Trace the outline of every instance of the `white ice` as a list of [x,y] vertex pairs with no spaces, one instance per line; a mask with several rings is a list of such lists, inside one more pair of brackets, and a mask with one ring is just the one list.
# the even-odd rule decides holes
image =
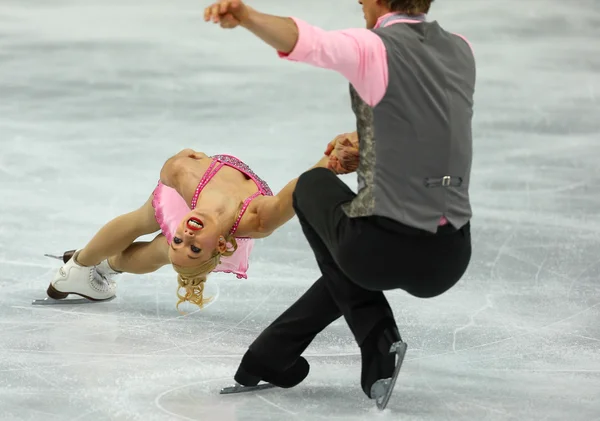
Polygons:
[[[2,0],[0,12],[0,420],[147,420],[460,420],[555,420],[588,421],[600,419],[600,166],[600,3],[596,1],[436,0],[430,17],[473,41],[478,63],[472,186],[474,253],[467,275],[453,290],[434,300],[419,300],[399,291],[388,294],[409,352],[389,408],[380,415],[361,391],[359,351],[343,319],[328,328],[306,352],[313,371],[298,388],[222,397],[218,390],[228,384],[249,343],[317,278],[318,270],[295,219],[271,237],[256,244],[248,281],[225,275],[213,275],[206,290],[216,299],[207,309],[181,317],[175,308],[175,279],[169,267],[148,276],[123,276],[116,301],[105,304],[46,308],[31,306],[31,299],[41,298],[59,263],[41,255],[83,246],[105,221],[141,205],[154,188],[162,162],[182,148],[192,147],[207,153],[232,153],[247,161],[276,191],[316,161],[333,135],[354,129],[345,80],[335,73],[279,60],[272,51],[243,30],[224,31],[201,20],[205,1],[111,0]],[[253,6],[276,14],[295,15],[329,30],[364,25],[357,1],[296,1],[254,0]],[[354,188],[355,180],[350,176],[343,178]]]

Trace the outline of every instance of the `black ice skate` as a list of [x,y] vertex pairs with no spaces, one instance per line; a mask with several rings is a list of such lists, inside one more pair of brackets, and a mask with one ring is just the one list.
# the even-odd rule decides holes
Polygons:
[[[309,364],[305,358],[299,357],[293,365],[284,371],[276,371],[262,364],[251,354],[248,351],[244,356],[240,365],[234,377],[237,385],[221,389],[220,394],[230,394],[262,390],[268,389],[276,387],[283,388],[290,388],[295,386],[304,380],[308,374],[310,369]],[[264,383],[259,384],[262,380]]]
[[220,394],[234,394],[248,392],[263,390],[274,388],[277,386],[269,383],[262,383],[255,386],[244,386],[237,383],[233,386],[227,387],[221,389]]
[[393,343],[389,352],[391,353],[395,353],[396,363],[394,372],[391,378],[381,379],[378,380],[371,386],[370,397],[375,400],[377,408],[381,410],[385,409],[390,399],[406,353],[407,348],[407,344],[401,341]]

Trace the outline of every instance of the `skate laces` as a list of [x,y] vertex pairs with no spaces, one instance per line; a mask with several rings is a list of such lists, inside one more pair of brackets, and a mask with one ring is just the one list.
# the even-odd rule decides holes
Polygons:
[[110,277],[119,275],[122,273],[113,269],[109,264],[107,259],[105,259],[95,267],[96,271],[102,276],[110,282],[111,281]]
[[93,266],[89,272],[89,283],[90,287],[98,292],[104,293],[108,291],[111,286],[107,278],[101,274]]

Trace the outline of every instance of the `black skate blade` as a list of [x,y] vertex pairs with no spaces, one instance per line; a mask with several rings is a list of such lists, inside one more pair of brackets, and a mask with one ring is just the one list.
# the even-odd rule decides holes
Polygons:
[[65,299],[57,300],[47,297],[43,299],[36,299],[32,301],[32,305],[46,306],[59,305],[70,305],[93,304],[102,303],[111,301],[117,297],[115,296],[104,300],[98,301],[90,300],[85,298],[69,299]]
[[75,254],[76,250],[69,250],[64,252],[62,256],[58,256],[50,254],[44,254],[45,257],[47,257],[63,261],[63,263],[67,263],[73,256]]
[[256,386],[245,386],[238,384],[234,386],[226,387],[221,389],[220,394],[233,394],[249,392],[270,389],[276,387],[275,385],[268,383],[264,383]]
[[397,357],[395,370],[392,377],[387,379],[381,379],[374,383],[371,388],[371,398],[376,400],[376,405],[379,410],[384,410],[386,407],[390,399],[403,362],[407,348],[407,344],[403,342],[395,342],[390,349],[390,353],[396,353]]

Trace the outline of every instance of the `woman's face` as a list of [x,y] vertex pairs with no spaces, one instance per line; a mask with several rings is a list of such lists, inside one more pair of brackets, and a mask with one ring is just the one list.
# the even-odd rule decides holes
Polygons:
[[178,266],[185,267],[190,267],[197,266],[212,257],[216,249],[221,249],[224,245],[226,246],[225,240],[219,231],[219,226],[214,218],[209,215],[203,214],[195,210],[185,216],[176,229],[169,251],[169,257],[172,263]]

